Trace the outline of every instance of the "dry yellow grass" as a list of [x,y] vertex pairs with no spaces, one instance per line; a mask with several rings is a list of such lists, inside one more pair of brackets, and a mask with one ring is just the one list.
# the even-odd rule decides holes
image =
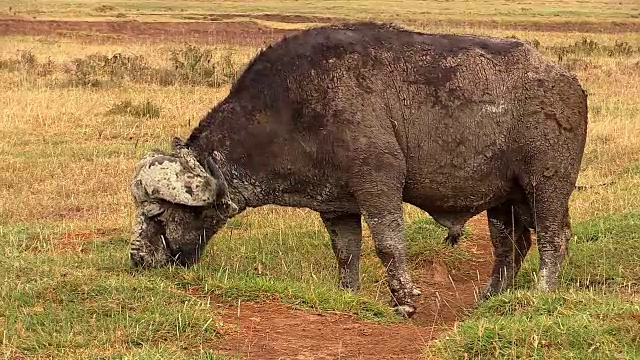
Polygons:
[[622,20],[635,21],[640,17],[640,7],[633,1],[604,0],[600,1],[584,0],[564,0],[551,2],[536,0],[532,1],[522,0],[505,2],[500,0],[480,1],[431,1],[409,0],[396,1],[388,0],[359,1],[345,0],[315,1],[269,1],[251,2],[229,1],[193,1],[177,3],[169,0],[139,1],[110,0],[98,2],[86,0],[52,0],[42,3],[20,0],[7,0],[5,11],[12,7],[11,13],[37,16],[41,18],[99,18],[112,19],[117,16],[151,20],[164,19],[196,19],[218,13],[226,14],[247,13],[259,14],[263,13],[332,16],[351,18],[375,18],[387,20],[429,21],[435,19],[494,19],[516,21],[533,19],[547,21],[567,20],[572,21],[588,20],[593,21],[601,21]]
[[[0,208],[0,218],[9,223],[20,222],[62,220],[69,224],[114,228],[125,228],[131,206],[128,195],[127,181],[134,161],[141,152],[151,146],[164,146],[173,135],[186,137],[199,120],[214,104],[225,96],[227,88],[213,89],[204,87],[141,85],[132,84],[111,89],[70,88],[51,86],[34,76],[18,72],[2,72],[0,106],[3,110],[0,131],[1,180],[4,185]],[[640,151],[640,112],[637,101],[640,90],[640,57],[637,53],[628,57],[612,57],[600,56],[580,57],[576,72],[589,94],[590,122],[584,169],[579,178],[579,184],[592,188],[575,194],[572,203],[572,211],[578,219],[639,207],[638,158]],[[152,64],[166,64],[169,49],[177,44],[153,46],[143,42],[121,43],[81,46],[69,39],[43,41],[32,37],[5,37],[0,40],[0,52],[11,55],[20,50],[29,50],[40,60],[50,59],[60,64],[95,53],[112,54],[119,52],[143,55]],[[138,101],[151,100],[162,109],[160,119],[140,119],[127,116],[109,116],[105,114],[113,104],[127,99]],[[514,33],[527,39],[538,39],[544,46],[565,45],[576,41],[586,35],[577,33],[559,39],[545,33]],[[627,36],[608,34],[589,37],[602,44],[611,44],[616,40],[627,41],[636,46],[640,42],[635,34]],[[240,68],[258,49],[234,48],[235,61]],[[487,35],[514,35],[487,30]]]

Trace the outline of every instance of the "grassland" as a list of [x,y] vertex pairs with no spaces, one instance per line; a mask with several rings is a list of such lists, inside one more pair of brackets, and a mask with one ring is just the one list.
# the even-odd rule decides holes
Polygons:
[[[384,275],[369,238],[365,237],[361,295],[337,290],[335,265],[327,236],[315,212],[271,206],[248,211],[235,218],[213,239],[202,262],[191,269],[169,268],[140,273],[130,271],[127,249],[133,209],[127,187],[135,160],[151,147],[166,148],[172,136],[186,136],[208,110],[226,95],[230,83],[258,48],[239,41],[220,43],[189,39],[187,35],[161,42],[142,37],[112,38],[97,34],[21,35],[0,36],[0,345],[0,358],[224,359],[216,350],[229,328],[211,302],[273,299],[307,308],[352,313],[363,319],[389,323],[402,322],[387,310]],[[640,101],[640,32],[563,32],[535,24],[600,23],[605,30],[614,21],[632,28],[639,24],[640,6],[633,2],[566,1],[553,5],[540,1],[500,3],[450,2],[326,2],[185,2],[178,5],[169,1],[141,2],[110,1],[102,3],[56,0],[44,2],[5,1],[6,13],[56,19],[117,19],[190,21],[214,14],[232,14],[281,28],[305,27],[308,22],[286,23],[281,19],[258,19],[260,13],[334,17],[390,19],[422,29],[518,37],[536,45],[542,53],[575,72],[589,94],[590,121],[587,148],[578,184],[585,187],[570,199],[575,236],[559,292],[540,296],[530,289],[535,280],[537,253],[532,250],[513,291],[488,301],[425,349],[425,358],[516,358],[589,359],[640,358]],[[449,269],[459,268],[475,256],[466,247],[450,249],[440,243],[445,234],[426,215],[407,205],[405,214],[414,270],[424,271],[421,264],[438,259]]]
[[386,0],[362,1],[335,0],[329,1],[276,1],[272,0],[256,2],[224,1],[186,1],[178,3],[171,0],[137,1],[112,0],[101,2],[82,0],[50,0],[45,3],[22,0],[9,0],[5,2],[6,12],[10,6],[12,12],[46,18],[91,18],[100,17],[137,18],[142,17],[160,19],[193,20],[216,14],[229,14],[243,17],[247,14],[282,14],[307,16],[312,19],[317,16],[367,19],[372,18],[387,20],[423,22],[433,20],[473,19],[518,21],[523,19],[558,20],[572,21],[591,20],[599,22],[617,20],[636,20],[640,18],[640,6],[632,1],[615,1],[611,0],[595,1],[580,0],[551,2],[537,1],[505,1],[493,0],[480,2],[470,1],[426,1],[412,0],[392,1]]

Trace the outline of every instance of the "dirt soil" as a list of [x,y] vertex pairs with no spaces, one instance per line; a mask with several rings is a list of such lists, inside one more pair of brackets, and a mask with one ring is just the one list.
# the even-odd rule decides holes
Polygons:
[[217,14],[211,14],[204,16],[202,20],[217,21],[241,18],[249,18],[266,21],[295,24],[310,23],[323,23],[325,24],[342,22],[348,20],[345,18],[318,16],[312,16],[289,14],[254,14],[232,13],[221,13]]
[[[299,31],[291,29],[278,29],[258,24],[252,21],[220,21],[234,16],[237,14],[212,14],[202,18],[215,21],[165,22],[142,22],[133,20],[123,21],[82,21],[32,20],[16,17],[0,18],[0,36],[10,35],[57,36],[79,39],[85,38],[91,42],[124,41],[138,39],[163,42],[187,41],[214,44],[228,44],[252,46],[265,46],[287,35]],[[442,26],[473,29],[478,28],[496,28],[532,31],[602,33],[640,32],[640,22],[601,22],[579,21],[572,22],[562,21],[551,22],[533,21],[510,22],[491,20],[472,20],[466,21],[456,20],[423,21],[412,24],[420,27],[429,26]],[[252,18],[282,22],[297,23],[311,21],[319,23],[334,23],[344,20],[335,18],[308,17],[292,15],[251,15]]]
[[267,45],[279,39],[284,35],[295,32],[295,30],[276,29],[260,25],[250,21],[236,22],[150,22],[128,21],[67,21],[45,20],[29,20],[14,18],[0,19],[0,36],[13,35],[48,36],[54,35],[64,37],[78,39],[86,38],[92,42],[111,41],[146,40],[162,42],[170,42],[188,40],[194,42],[204,42],[210,44],[228,44],[244,46],[262,46]]
[[448,271],[444,266],[437,264],[415,271],[414,276],[423,293],[416,301],[418,311],[408,323],[388,325],[360,320],[351,315],[296,310],[291,306],[275,302],[241,303],[239,310],[237,304],[217,305],[218,309],[224,311],[223,322],[231,326],[218,349],[223,353],[247,359],[420,359],[424,350],[437,335],[450,328],[463,319],[467,310],[473,308],[476,294],[488,278],[493,262],[492,248],[488,234],[485,215],[481,214],[468,222],[473,235],[459,244],[475,254],[475,260],[462,265],[461,269],[454,272]]
[[68,232],[63,234],[58,238],[53,241],[53,247],[48,250],[52,253],[68,252],[73,253],[85,253],[89,251],[90,243],[86,240],[109,239],[119,234],[120,230],[116,228],[101,228],[91,231],[88,230]]

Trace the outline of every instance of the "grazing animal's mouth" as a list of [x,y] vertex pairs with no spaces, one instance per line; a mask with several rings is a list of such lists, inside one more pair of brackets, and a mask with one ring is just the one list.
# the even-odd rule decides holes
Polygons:
[[214,210],[197,207],[192,207],[172,205],[164,205],[161,213],[149,216],[139,213],[135,221],[130,251],[130,256],[133,266],[143,268],[159,267],[167,265],[177,265],[185,267],[189,267],[198,262],[209,238],[221,227],[226,223],[227,217]]
[[158,216],[147,216],[139,214],[134,222],[134,229],[133,238],[130,248],[130,258],[133,266],[137,268],[145,268],[162,266],[170,262],[175,257],[171,252],[171,248],[167,240],[166,230],[165,226]]

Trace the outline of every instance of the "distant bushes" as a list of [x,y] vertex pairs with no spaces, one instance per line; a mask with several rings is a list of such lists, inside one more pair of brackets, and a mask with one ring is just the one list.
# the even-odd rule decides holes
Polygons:
[[94,8],[94,11],[101,13],[111,12],[119,10],[115,7],[115,6],[103,4],[104,5],[100,5]]
[[612,57],[630,56],[640,52],[640,49],[632,46],[626,42],[616,40],[614,44],[609,45],[605,44],[601,44],[594,40],[586,38],[581,39],[583,40],[577,41],[573,44],[565,46],[549,46],[544,49],[556,55],[558,61],[560,62],[569,55],[576,55],[589,56],[598,55]]
[[72,60],[64,67],[64,71],[69,77],[68,79],[71,85],[77,86],[98,87],[108,82],[115,83],[125,80],[130,80],[136,82],[144,82],[148,80],[145,76],[151,68],[147,64],[146,59],[142,56],[137,55],[115,54],[110,56],[99,54],[94,54],[81,58],[76,58]]
[[214,53],[209,49],[202,49],[192,46],[188,46],[179,50],[172,50],[170,58],[173,72],[170,77],[178,82],[194,85],[201,85],[215,87],[219,87],[234,82],[238,75],[238,71],[239,67],[233,61],[232,54],[228,52],[222,53],[217,61],[214,61]]
[[594,40],[586,38],[572,44],[564,46],[548,46],[543,49],[550,54],[554,55],[556,61],[565,68],[571,71],[588,69],[593,66],[592,62],[587,58],[595,56],[604,56],[613,58],[618,57],[628,57],[640,52],[640,48],[633,47],[627,42],[616,40],[614,44],[601,44]]
[[60,85],[75,87],[98,87],[117,86],[126,81],[144,84],[153,84],[162,86],[183,85],[204,86],[217,88],[234,83],[238,75],[240,65],[234,59],[234,52],[229,50],[217,52],[211,49],[201,48],[190,45],[183,48],[171,50],[168,57],[167,65],[163,67],[152,67],[143,55],[117,53],[112,55],[98,54],[93,54],[83,57],[75,58],[67,62],[58,64],[51,61],[41,62],[29,51],[19,51],[14,57],[6,59],[0,59],[0,70],[15,72],[18,71],[41,77],[48,77],[54,74],[55,70],[59,69],[63,77],[57,79]]
[[[58,86],[83,87],[99,87],[120,86],[124,81],[142,84],[152,84],[162,86],[182,85],[203,86],[216,88],[232,84],[238,77],[242,63],[238,62],[233,50],[218,50],[188,45],[184,47],[170,50],[163,66],[153,65],[142,55],[118,53],[112,55],[94,54],[76,58],[63,63],[56,63],[50,60],[40,61],[31,51],[18,51],[14,56],[7,58],[0,58],[0,70],[25,73],[32,76],[48,78]],[[584,69],[591,66],[588,57],[598,56],[613,57],[628,57],[640,53],[640,49],[623,41],[617,41],[612,44],[602,44],[592,39],[585,38],[572,44],[564,45],[543,46],[538,39],[524,40],[529,44],[547,55],[569,70]],[[509,38],[518,38],[512,34]]]
[[51,75],[55,69],[55,64],[51,61],[39,62],[34,54],[29,51],[19,50],[15,56],[15,57],[7,59],[0,59],[0,70],[10,71],[14,72],[19,71],[25,72],[39,76],[44,77]]
[[640,53],[640,47],[635,47],[625,41],[620,41],[616,40],[613,44],[601,44],[594,40],[584,37],[580,40],[568,45],[560,45],[542,46],[541,42],[536,38],[529,40],[519,39],[516,35],[511,35],[506,38],[518,39],[527,43],[537,49],[547,53],[555,55],[559,62],[568,55],[597,56],[617,57],[630,56]]
[[[627,42],[617,40],[612,44],[602,44],[592,39],[584,37],[582,39],[571,44],[567,45],[559,45],[543,46],[538,39],[526,40],[522,40],[530,45],[553,58],[558,63],[569,70],[584,69],[591,67],[593,64],[587,57],[601,56],[614,58],[617,57],[629,57],[640,53],[640,47],[635,47]],[[508,38],[519,39],[514,35],[508,36]]]

